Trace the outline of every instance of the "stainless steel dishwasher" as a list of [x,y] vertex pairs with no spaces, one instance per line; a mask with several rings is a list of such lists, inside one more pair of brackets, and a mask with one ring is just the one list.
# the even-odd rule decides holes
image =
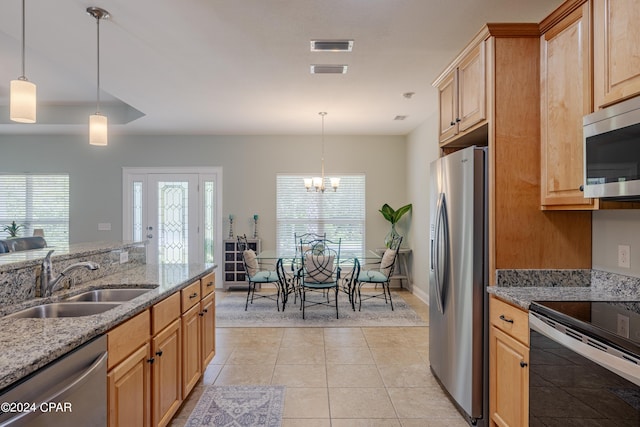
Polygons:
[[107,340],[105,334],[85,344],[37,371],[19,382],[0,392],[0,427],[9,426],[49,427],[66,426],[105,426],[107,422]]

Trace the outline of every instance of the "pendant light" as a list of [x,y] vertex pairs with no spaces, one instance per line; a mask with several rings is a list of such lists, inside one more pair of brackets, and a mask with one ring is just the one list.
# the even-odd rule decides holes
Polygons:
[[86,10],[88,14],[96,19],[97,29],[97,70],[96,111],[95,115],[90,115],[89,120],[89,142],[91,145],[106,146],[108,143],[108,132],[107,125],[108,121],[106,116],[100,114],[100,28],[99,24],[101,19],[108,19],[110,16],[107,11],[98,7],[88,7]]
[[[318,113],[322,118],[322,131],[321,148],[322,152],[321,163],[321,176],[317,177],[309,178],[304,178],[304,182],[305,188],[309,191],[314,187],[316,192],[324,192],[325,188],[324,181],[325,183],[324,166],[324,119],[327,114],[326,112],[320,112]],[[333,188],[334,192],[339,188],[340,178],[330,178],[331,187]]]
[[22,74],[18,79],[10,81],[10,120],[21,123],[36,123],[36,85],[25,78],[25,0],[22,0]]

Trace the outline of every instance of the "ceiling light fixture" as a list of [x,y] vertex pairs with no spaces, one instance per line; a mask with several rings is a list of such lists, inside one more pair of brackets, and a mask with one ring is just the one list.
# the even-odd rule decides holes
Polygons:
[[310,74],[346,74],[348,69],[348,65],[344,64],[334,64],[326,65],[314,64],[310,66]]
[[25,75],[25,0],[22,0],[22,75],[16,80],[10,81],[10,120],[21,123],[36,123],[36,85],[28,81]]
[[[325,189],[324,160],[324,119],[327,114],[326,112],[321,112],[317,113],[322,117],[322,134],[321,145],[322,149],[321,166],[321,177],[304,178],[304,183],[305,187],[309,192],[313,187],[317,193],[319,191],[324,193]],[[334,191],[337,191],[340,182],[340,178],[329,178],[332,187]]]
[[351,52],[353,49],[354,40],[310,40],[310,50],[313,52],[323,51],[338,52]]
[[88,7],[86,10],[88,14],[96,19],[97,27],[97,84],[96,97],[97,101],[96,106],[96,113],[89,116],[89,142],[91,145],[106,146],[108,143],[108,121],[107,116],[100,114],[100,29],[99,24],[101,19],[108,19],[110,16],[107,11],[98,7]]

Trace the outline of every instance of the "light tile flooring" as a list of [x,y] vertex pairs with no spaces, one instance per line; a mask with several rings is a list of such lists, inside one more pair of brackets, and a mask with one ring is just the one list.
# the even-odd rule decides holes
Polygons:
[[[467,427],[466,423],[447,398],[430,372],[428,361],[428,327],[366,327],[360,328],[217,328],[216,356],[207,368],[203,377],[171,423],[171,427],[183,427],[206,385],[278,384],[286,386],[283,427],[445,427]],[[404,298],[418,314],[428,321],[428,306],[408,292],[401,291]],[[226,295],[222,291],[217,294],[218,301]]]

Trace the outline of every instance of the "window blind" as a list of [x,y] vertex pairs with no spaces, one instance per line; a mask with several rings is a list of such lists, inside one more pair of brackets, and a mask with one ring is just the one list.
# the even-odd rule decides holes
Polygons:
[[276,250],[280,253],[293,253],[296,245],[294,235],[307,233],[326,234],[327,239],[334,240],[341,239],[341,253],[363,254],[365,245],[365,175],[331,175],[341,178],[339,189],[334,192],[330,185],[329,178],[325,178],[325,184],[327,188],[324,193],[305,190],[303,179],[312,175],[301,175],[277,174],[277,191]]
[[[25,229],[18,232],[20,237],[33,236],[33,229],[43,229],[45,238],[48,246],[68,246],[69,238],[69,174],[26,174],[0,175],[0,225],[4,227],[14,221],[19,225],[24,225]],[[7,232],[0,232],[0,238],[8,237]]]

